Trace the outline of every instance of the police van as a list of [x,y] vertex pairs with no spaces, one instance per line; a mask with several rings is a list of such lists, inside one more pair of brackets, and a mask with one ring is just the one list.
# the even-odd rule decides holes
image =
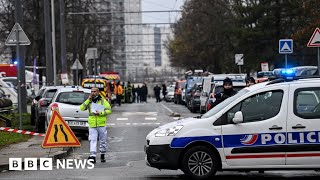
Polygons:
[[247,171],[254,170],[258,171],[269,170],[292,169],[316,170],[320,169],[320,105],[319,101],[320,93],[320,77],[306,78],[298,78],[278,79],[273,81],[260,83],[243,89],[233,96],[227,99],[200,117],[183,119],[159,127],[153,130],[147,135],[145,148],[147,165],[160,169],[180,169],[188,176],[194,179],[204,179],[213,176],[218,171],[236,170]]

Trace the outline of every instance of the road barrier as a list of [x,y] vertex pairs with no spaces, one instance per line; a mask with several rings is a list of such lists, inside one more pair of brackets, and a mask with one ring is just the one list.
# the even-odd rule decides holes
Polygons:
[[45,136],[45,134],[44,134],[33,132],[28,131],[24,130],[13,129],[5,127],[0,127],[0,131],[5,131],[14,133],[18,133],[23,134],[37,136]]

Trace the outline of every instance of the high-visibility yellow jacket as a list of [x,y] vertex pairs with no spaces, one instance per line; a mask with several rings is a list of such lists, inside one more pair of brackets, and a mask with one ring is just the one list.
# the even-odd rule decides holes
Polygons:
[[89,111],[88,123],[90,128],[101,127],[106,126],[107,119],[107,115],[112,113],[111,108],[111,107],[108,101],[103,98],[102,98],[95,103],[105,106],[104,107],[104,111],[98,113],[100,114],[96,115],[95,114],[91,112],[91,107],[93,102],[88,99],[83,103],[80,106],[80,110],[82,110],[83,111],[88,109]]

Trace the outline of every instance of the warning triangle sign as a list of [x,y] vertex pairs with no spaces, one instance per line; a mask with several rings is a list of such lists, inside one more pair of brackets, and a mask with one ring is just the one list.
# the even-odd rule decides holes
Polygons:
[[83,67],[80,61],[78,60],[80,59],[76,59],[71,68],[72,69],[74,70],[79,69],[79,70],[83,69]]
[[7,46],[13,46],[18,44],[19,45],[30,45],[31,43],[27,36],[21,27],[19,23],[15,23],[15,24],[5,42],[6,47]]
[[307,45],[307,47],[320,47],[320,29],[318,28],[316,28]]
[[51,148],[70,147],[80,147],[81,145],[79,141],[76,137],[73,132],[63,119],[60,114],[56,111],[53,111],[53,115],[51,117],[48,128],[46,134],[42,143],[42,147],[45,148]]

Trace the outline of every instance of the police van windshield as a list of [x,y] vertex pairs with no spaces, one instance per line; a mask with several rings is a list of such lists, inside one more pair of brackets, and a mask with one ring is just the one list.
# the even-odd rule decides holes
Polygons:
[[216,114],[224,108],[229,104],[231,103],[243,95],[249,92],[249,90],[245,89],[243,89],[238,92],[238,93],[233,96],[228,98],[216,106],[214,107],[209,111],[202,116],[201,119],[208,118]]

